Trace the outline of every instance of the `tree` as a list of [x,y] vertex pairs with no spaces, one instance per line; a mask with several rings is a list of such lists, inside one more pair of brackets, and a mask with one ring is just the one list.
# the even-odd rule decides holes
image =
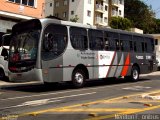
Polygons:
[[156,24],[155,25],[154,16],[155,16],[153,10],[152,12],[151,7],[148,6],[143,2],[139,0],[124,0],[125,2],[123,3],[125,3],[124,7],[125,5],[124,11],[125,15],[124,13],[124,17],[129,19],[130,20],[131,20],[133,27],[136,27],[141,29],[144,30],[144,33],[152,33],[154,32],[154,28]]
[[129,19],[120,17],[112,17],[111,20],[110,24],[111,28],[117,29],[128,30],[129,30],[130,27],[131,29],[131,21]]
[[154,33],[160,33],[160,19],[154,19],[156,24],[155,28]]
[[79,20],[78,15],[75,15],[74,17],[69,20],[72,22],[77,22]]

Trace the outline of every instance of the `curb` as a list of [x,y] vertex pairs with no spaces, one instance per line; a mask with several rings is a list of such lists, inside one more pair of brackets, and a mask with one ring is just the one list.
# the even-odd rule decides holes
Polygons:
[[13,87],[25,86],[30,85],[36,85],[43,84],[43,83],[38,81],[26,82],[20,83],[10,82],[0,81],[0,89],[8,88]]

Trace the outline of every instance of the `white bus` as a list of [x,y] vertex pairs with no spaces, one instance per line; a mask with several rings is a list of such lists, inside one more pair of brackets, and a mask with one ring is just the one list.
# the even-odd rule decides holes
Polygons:
[[43,81],[44,83],[61,82],[71,81],[75,87],[81,87],[85,85],[86,80],[99,79],[97,78],[120,77],[129,77],[131,80],[136,81],[139,79],[139,74],[149,73],[154,71],[157,69],[156,62],[156,58],[154,50],[154,40],[152,36],[128,32],[124,31],[105,28],[98,28],[93,26],[83,25],[82,24],[52,19],[35,19],[20,23],[19,23],[14,26],[12,30],[12,36],[10,45],[9,58],[9,66],[10,74],[9,76],[10,80],[18,80],[29,81],[34,80]]

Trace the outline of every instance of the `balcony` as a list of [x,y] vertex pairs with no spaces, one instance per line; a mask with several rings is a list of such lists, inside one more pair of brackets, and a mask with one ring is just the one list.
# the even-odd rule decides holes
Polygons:
[[108,4],[108,0],[103,0],[103,2]]
[[119,7],[119,0],[112,0],[112,6],[117,7]]
[[118,16],[118,11],[114,10],[112,10],[112,16]]
[[104,13],[104,6],[100,4],[96,4],[96,6],[95,11],[98,12]]
[[100,25],[104,26],[102,25],[104,25],[103,20],[103,18],[99,17],[95,17],[95,24]]

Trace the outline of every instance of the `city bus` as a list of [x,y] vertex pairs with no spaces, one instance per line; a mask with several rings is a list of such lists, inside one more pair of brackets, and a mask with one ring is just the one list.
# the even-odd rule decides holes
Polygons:
[[96,79],[100,80],[104,78],[108,78],[113,77],[113,78],[124,77],[134,81],[139,81],[139,75],[149,73],[154,71],[157,69],[155,52],[154,51],[154,40],[152,36],[146,35],[119,30],[109,28],[101,27],[97,27],[89,25],[84,25],[79,23],[75,23],[67,21],[46,18],[44,19],[34,19],[27,21],[19,23],[13,26],[12,31],[9,54],[9,67],[10,73],[9,77],[11,81],[16,81],[20,80],[25,81],[41,81],[45,83],[62,82],[70,82],[76,87],[83,87],[87,80],[92,80]]

